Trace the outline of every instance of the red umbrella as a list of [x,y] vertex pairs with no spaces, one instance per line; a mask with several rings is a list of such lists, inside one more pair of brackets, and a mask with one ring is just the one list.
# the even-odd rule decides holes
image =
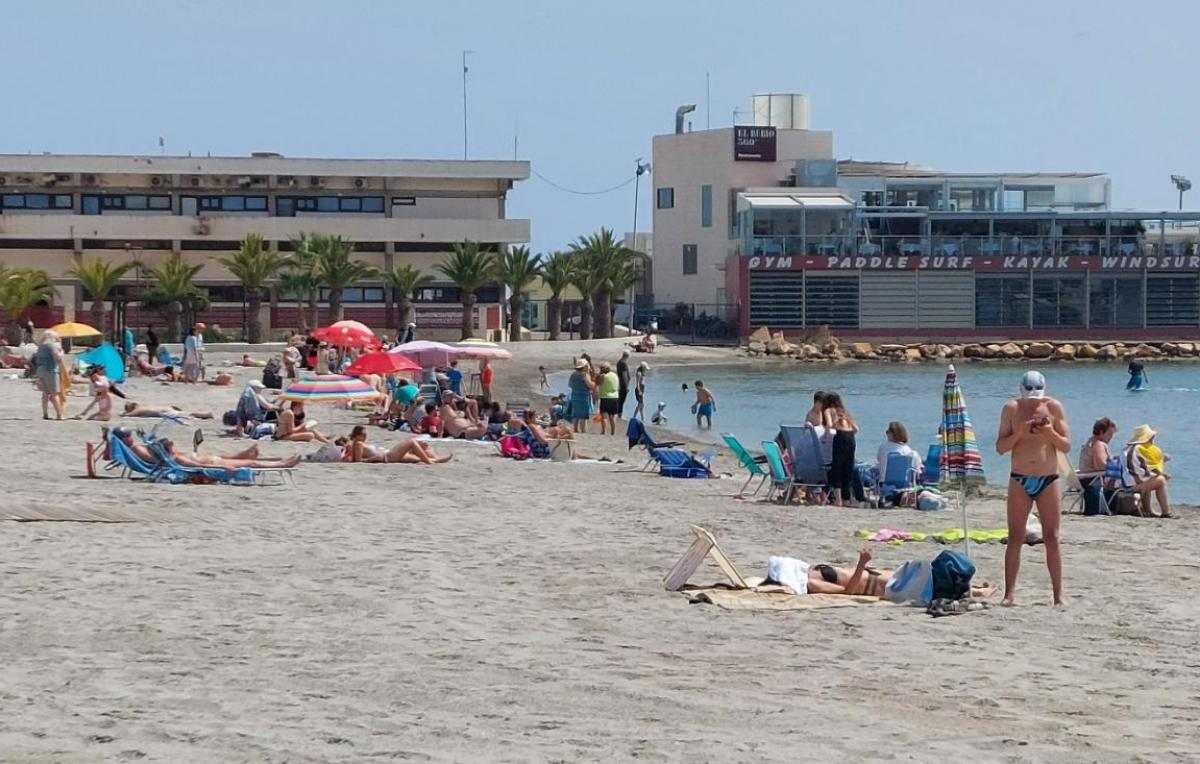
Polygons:
[[327,327],[319,328],[312,332],[313,337],[338,347],[375,347],[380,345],[380,341],[371,329],[359,322],[351,320],[342,320]]
[[400,372],[421,371],[420,365],[401,355],[378,351],[364,354],[355,360],[343,373],[354,376],[368,374],[381,374],[386,375]]

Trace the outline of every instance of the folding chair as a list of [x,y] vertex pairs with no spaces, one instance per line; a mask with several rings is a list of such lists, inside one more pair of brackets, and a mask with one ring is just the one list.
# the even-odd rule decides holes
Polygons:
[[711,558],[718,566],[734,587],[742,589],[751,588],[727,556],[719,546],[710,532],[702,527],[692,525],[691,531],[695,537],[688,549],[663,580],[666,591],[677,591],[681,589],[706,557]]
[[801,425],[780,425],[780,432],[790,456],[792,471],[796,485],[810,491],[823,492],[827,486],[827,472],[822,453],[822,447],[815,428],[808,423]]
[[770,471],[770,484],[766,497],[767,501],[772,501],[777,490],[782,492],[782,503],[789,503],[796,484],[794,477],[787,469],[778,446],[774,441],[765,440],[761,443]]
[[722,438],[738,460],[740,464],[748,470],[749,477],[734,498],[744,498],[746,489],[755,478],[759,478],[759,482],[751,495],[756,496],[763,487],[770,476],[759,461],[741,444],[736,437],[729,433],[723,433]]

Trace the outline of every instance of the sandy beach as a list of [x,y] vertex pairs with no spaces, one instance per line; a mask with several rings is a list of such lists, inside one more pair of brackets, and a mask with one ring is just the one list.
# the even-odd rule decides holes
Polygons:
[[[98,423],[41,421],[36,390],[25,380],[0,381],[0,478],[9,515],[43,511],[122,522],[3,522],[0,543],[0,759],[22,761],[159,760],[163,761],[560,760],[928,760],[949,755],[983,761],[1179,761],[1200,759],[1200,659],[1197,655],[1200,513],[1185,507],[1174,521],[1067,516],[1063,529],[1068,609],[1051,609],[1042,549],[1026,547],[1018,606],[935,620],[918,609],[886,605],[771,613],[729,612],[664,591],[661,579],[690,543],[689,524],[708,527],[744,574],[762,576],[770,554],[853,565],[859,528],[943,529],[955,525],[953,513],[779,506],[731,499],[744,480],[726,455],[717,459],[723,480],[672,480],[638,472],[644,459],[619,437],[586,436],[584,448],[624,463],[514,463],[477,444],[437,442],[455,458],[441,466],[301,464],[294,487],[163,486],[116,479],[84,479],[84,440],[98,441]],[[497,375],[501,397],[530,399],[538,365],[560,371],[584,347],[596,358],[616,358],[616,341],[517,344]],[[135,401],[223,411],[231,407],[251,370],[237,368],[234,387],[166,385],[135,377],[125,387]],[[729,350],[668,347],[651,359],[655,364],[728,362]],[[873,545],[877,564],[884,568],[940,551],[934,544]],[[973,546],[980,579],[1001,582],[1003,545]],[[323,432],[344,433],[360,416],[330,406],[313,406]],[[1003,503],[993,497],[970,504],[975,527],[1003,527]],[[224,453],[249,443],[222,438],[219,421],[203,423],[205,450]],[[308,452],[309,446],[261,441],[266,455]],[[706,563],[693,581],[717,582],[720,572]],[[402,436],[373,430],[372,440],[388,445]],[[80,412],[88,399],[75,395],[69,412]],[[210,354],[216,367],[235,356]]]

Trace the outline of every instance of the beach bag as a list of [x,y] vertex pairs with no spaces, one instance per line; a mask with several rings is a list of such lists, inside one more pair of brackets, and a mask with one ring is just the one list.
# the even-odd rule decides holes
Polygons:
[[500,455],[517,460],[522,460],[530,458],[531,454],[531,450],[528,444],[519,436],[510,435],[503,437],[500,441]]
[[236,410],[228,410],[222,416],[222,421],[225,426],[234,427],[238,425],[238,415]]
[[266,437],[274,437],[276,430],[276,425],[273,423],[262,423],[255,426],[249,435],[253,439],[258,439]]
[[930,563],[933,582],[933,598],[958,600],[966,596],[970,593],[970,582],[976,570],[970,559],[960,552],[945,549]]
[[277,390],[282,389],[283,384],[283,380],[279,372],[280,370],[276,361],[272,358],[264,368],[262,374],[262,382],[265,387]]
[[949,499],[946,497],[931,491],[922,491],[917,494],[916,501],[916,509],[923,511],[938,511],[947,509],[949,505]]
[[913,560],[904,563],[896,569],[885,588],[884,599],[895,603],[925,606],[933,599],[932,569],[929,562],[921,560]]

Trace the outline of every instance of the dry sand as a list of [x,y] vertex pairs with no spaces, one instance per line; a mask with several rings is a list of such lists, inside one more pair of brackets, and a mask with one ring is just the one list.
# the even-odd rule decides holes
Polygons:
[[[5,508],[102,513],[127,523],[3,522],[0,526],[0,754],[5,760],[356,760],[373,759],[929,760],[950,755],[978,760],[1195,760],[1200,758],[1200,658],[1197,654],[1200,521],[1192,510],[1176,521],[1067,517],[1064,530],[1069,610],[1051,610],[1041,548],[1026,548],[1020,606],[934,620],[915,608],[865,607],[780,613],[730,613],[662,591],[661,578],[689,543],[688,524],[709,527],[746,575],[762,575],[769,553],[849,564],[857,551],[853,530],[871,525],[933,530],[954,523],[946,513],[784,507],[731,500],[742,480],[678,481],[637,473],[634,464],[512,463],[475,444],[451,444],[456,459],[446,466],[301,465],[296,488],[171,487],[118,480],[83,480],[83,441],[98,436],[96,423],[40,421],[35,390],[25,381],[0,381],[0,477]],[[584,343],[527,343],[499,373],[507,394],[525,396],[537,364],[560,368]],[[231,408],[239,387],[167,386],[136,378],[127,387],[139,401]],[[880,566],[937,553],[936,545],[876,546]],[[982,578],[1000,581],[1003,546],[974,547]],[[654,363],[721,361],[722,351],[666,349]],[[323,427],[343,432],[354,420],[350,413],[322,406],[311,409]],[[1002,506],[993,499],[971,507],[977,526],[1002,525]],[[589,437],[586,447],[625,456],[620,439]],[[233,448],[208,422],[206,450]],[[267,442],[264,452],[285,455],[303,446]],[[615,343],[592,342],[593,356],[613,355]],[[695,580],[717,581],[717,568],[705,566]]]

